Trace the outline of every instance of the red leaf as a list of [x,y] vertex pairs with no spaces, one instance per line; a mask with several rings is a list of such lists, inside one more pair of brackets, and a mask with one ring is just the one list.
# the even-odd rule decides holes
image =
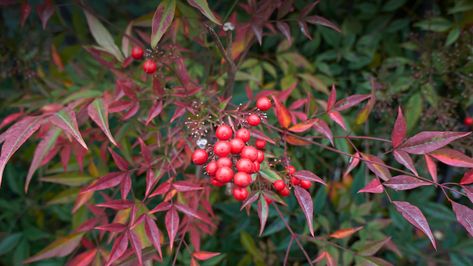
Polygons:
[[76,249],[79,245],[84,233],[74,233],[67,236],[63,237],[57,239],[42,250],[33,256],[22,262],[26,264],[37,261],[55,257],[63,257],[68,255]]
[[471,237],[473,237],[473,210],[472,210],[466,206],[459,204],[455,202],[451,201],[453,210],[459,223],[467,230]]
[[333,135],[331,130],[326,122],[320,119],[317,119],[317,118],[313,120],[315,121],[313,125],[314,130],[315,130],[323,135],[328,138],[332,145],[334,145],[333,140]]
[[126,225],[119,223],[112,223],[110,224],[104,225],[95,227],[95,229],[103,231],[114,232],[121,232],[125,230],[127,228]]
[[313,205],[312,198],[309,192],[306,190],[298,186],[294,186],[294,194],[306,218],[309,229],[312,236],[314,236],[313,221]]
[[102,99],[101,98],[97,98],[90,104],[89,105],[87,109],[89,117],[94,121],[105,134],[112,143],[116,146],[118,146],[118,145],[112,135],[109,128],[108,115],[108,111]]
[[418,229],[426,234],[430,240],[434,248],[436,249],[436,244],[435,240],[428,223],[425,217],[419,209],[415,206],[407,202],[399,201],[393,201],[393,203],[400,214],[410,223]]
[[114,244],[110,253],[110,255],[106,265],[109,266],[123,255],[127,249],[128,245],[128,241],[127,234],[123,234],[115,240]]
[[4,142],[1,150],[0,163],[0,186],[2,179],[4,170],[7,162],[12,156],[26,141],[28,139],[37,131],[42,123],[42,117],[37,116],[37,117],[30,116],[24,118],[12,126],[0,136],[0,139]]
[[290,43],[292,43],[292,41],[290,29],[289,25],[285,22],[277,21],[276,24],[276,26],[279,30],[285,37],[289,42]]
[[203,187],[187,181],[177,181],[172,184],[172,185],[175,190],[176,188],[176,191],[181,192],[195,191],[202,190],[203,188]]
[[310,3],[303,7],[302,11],[301,9],[300,17],[304,18],[317,6],[320,1],[321,0],[317,0]]
[[176,4],[175,0],[160,1],[162,2],[158,6],[153,16],[151,25],[152,29],[151,36],[151,48],[155,48],[162,37],[172,23],[174,16]]
[[177,119],[185,114],[186,110],[186,108],[181,107],[177,107],[176,105],[176,109],[170,121],[170,123],[171,123]]
[[384,189],[383,186],[377,177],[372,180],[363,188],[358,191],[358,193],[374,193],[376,194],[383,193]]
[[149,210],[149,214],[152,214],[157,212],[166,211],[170,209],[172,205],[170,202],[162,202],[155,207],[155,208],[150,211]]
[[[18,112],[10,114],[4,118],[0,124],[0,129],[1,129],[8,125],[12,123],[24,115],[24,112],[20,111],[21,112]],[[2,138],[0,138],[0,142],[3,142]],[[2,135],[3,137],[3,134]]]
[[413,162],[409,154],[403,151],[399,151],[395,150],[393,153],[394,157],[396,161],[403,165],[416,175],[418,176],[418,174],[416,170]]
[[393,147],[396,148],[403,142],[406,136],[407,128],[405,119],[403,115],[401,107],[399,107],[398,110],[398,115],[393,128],[391,138]]
[[320,183],[324,185],[326,185],[326,183],[319,177],[313,173],[309,171],[305,170],[299,170],[294,173],[294,176],[300,179],[308,181]]
[[171,207],[169,211],[166,213],[165,218],[165,225],[168,233],[169,239],[170,247],[171,251],[173,248],[175,237],[177,233],[179,226],[179,217],[177,212],[175,208]]
[[429,155],[430,155],[436,159],[448,165],[454,166],[457,167],[462,167],[473,168],[473,158],[471,158],[460,152],[452,149],[447,148],[443,148],[430,153]]
[[360,227],[352,228],[348,228],[340,229],[329,235],[330,237],[338,239],[342,239],[350,236],[357,232],[363,228],[363,226],[358,226]]
[[276,144],[274,140],[271,138],[267,136],[262,132],[258,130],[254,129],[251,129],[250,132],[251,132],[251,136],[256,138],[257,139],[261,139],[267,141],[269,143],[274,144],[272,145]]
[[383,180],[386,181],[390,179],[391,175],[388,169],[383,161],[379,158],[373,155],[372,155],[361,153],[363,159],[367,166],[375,175],[379,177]]
[[115,164],[121,171],[127,171],[129,167],[129,165],[127,161],[115,152],[109,147],[108,149],[110,153],[111,154]]
[[121,197],[123,200],[126,199],[130,191],[132,186],[131,176],[128,172],[126,175],[123,175],[122,180],[120,185]]
[[342,127],[346,132],[347,129],[344,120],[342,116],[339,112],[335,111],[329,111],[328,114],[331,120],[332,120]]
[[153,105],[150,109],[148,116],[145,123],[147,125],[156,117],[160,114],[163,109],[163,102],[160,100],[156,100]]
[[130,208],[135,204],[131,201],[125,200],[110,200],[112,201],[108,201],[101,203],[95,205],[98,207],[115,209],[113,210],[121,210]]
[[137,257],[139,266],[140,265],[143,265],[142,256],[142,246],[141,241],[140,241],[138,236],[132,231],[131,230],[127,232],[128,236],[128,237],[130,240],[131,245]]
[[290,135],[286,135],[285,138],[285,139],[289,144],[299,146],[310,146],[311,144],[312,143],[302,138],[295,136]]
[[350,157],[350,163],[343,175],[344,176],[348,175],[353,169],[359,165],[360,159],[360,155],[357,151],[353,156],[354,157]]
[[240,211],[242,210],[247,206],[249,206],[253,203],[259,198],[260,194],[258,193],[254,193],[253,195],[249,197],[245,200],[244,200],[240,209]]
[[82,192],[80,193],[85,193],[91,191],[95,191],[102,190],[114,187],[120,184],[120,183],[123,179],[123,176],[127,174],[128,173],[118,172],[113,172],[101,177],[88,187]]
[[473,204],[473,187],[462,186],[462,187],[465,192],[467,196],[471,203],[472,202]]
[[[285,89],[277,94],[277,99],[278,99],[280,103],[285,103],[285,102],[290,95],[297,86],[298,84],[298,82],[296,81],[291,84]],[[304,100],[306,100],[305,98]]]
[[145,220],[145,228],[146,234],[148,238],[151,242],[157,251],[159,255],[160,258],[162,258],[161,242],[160,237],[161,234],[156,224],[152,218],[146,215]]
[[325,257],[326,261],[326,266],[336,266],[335,260],[333,258],[327,251],[324,251],[312,262],[315,263],[321,262]]
[[75,112],[71,110],[62,110],[54,114],[54,116],[50,117],[50,120],[53,124],[62,129],[73,137],[80,144],[87,150],[88,148],[79,131],[77,122]]
[[222,253],[216,252],[200,251],[192,253],[194,254],[191,255],[198,260],[204,261],[212,258],[221,254]]
[[275,115],[277,118],[279,123],[283,128],[287,128],[290,126],[291,122],[291,117],[289,112],[284,105],[282,105],[276,97],[272,96],[275,108],[274,109]]
[[310,16],[305,18],[305,22],[306,21],[311,24],[316,24],[324,26],[332,29],[338,32],[341,32],[340,28],[334,23],[320,16],[314,15],[315,16]]
[[400,149],[409,153],[416,154],[422,154],[429,153],[433,151],[441,148],[453,141],[457,139],[462,138],[472,133],[470,132],[453,132],[445,131],[447,132],[435,131],[425,131],[419,133],[412,137],[406,140],[403,144],[399,146]]
[[334,110],[338,111],[342,111],[350,108],[354,106],[358,105],[362,102],[371,97],[371,94],[355,94],[357,95],[352,95],[346,98],[340,100],[335,103]]
[[328,112],[330,112],[334,106],[336,102],[336,97],[337,95],[335,85],[332,85],[332,88],[329,96],[327,101],[326,110]]
[[431,176],[433,181],[436,183],[438,182],[437,175],[437,171],[436,164],[431,157],[427,154],[425,154],[424,157],[426,164],[428,170]]
[[168,192],[171,187],[171,183],[167,181],[157,187],[156,190],[148,197],[153,197],[164,194],[164,193]]
[[315,119],[311,119],[294,125],[288,129],[288,130],[292,132],[301,133],[306,131],[312,127],[316,122]]
[[190,217],[192,217],[207,223],[208,224],[212,224],[212,223],[208,218],[201,215],[196,211],[185,205],[177,203],[175,203],[174,206],[175,208],[186,215]]
[[268,204],[267,203],[264,197],[260,196],[257,207],[257,211],[260,222],[260,229],[259,236],[261,236],[264,230],[267,220],[269,212]]
[[53,14],[54,12],[54,7],[51,1],[52,0],[44,0],[43,3],[43,4],[36,6],[36,11],[42,23],[43,30],[44,29],[45,29],[47,25],[48,21]]
[[393,177],[389,180],[383,183],[386,186],[391,188],[395,190],[407,190],[422,186],[427,186],[432,184],[432,183],[424,181],[421,180],[411,176],[405,175],[399,175]]
[[24,2],[21,7],[20,23],[21,27],[23,27],[26,21],[30,14],[32,9],[30,5],[26,2]]
[[472,184],[473,182],[473,169],[468,171],[467,171],[462,178],[460,182],[461,185],[465,185]]
[[90,265],[95,258],[97,251],[98,250],[94,248],[94,249],[89,250],[79,254],[67,263],[67,266],[86,266]]

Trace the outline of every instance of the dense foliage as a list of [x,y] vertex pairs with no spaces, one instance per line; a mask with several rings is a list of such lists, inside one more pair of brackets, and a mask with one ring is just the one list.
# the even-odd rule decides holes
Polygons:
[[473,257],[473,187],[473,137],[469,134],[473,124],[473,7],[472,1],[339,0],[313,1],[208,1],[202,0],[124,1],[6,1],[0,1],[2,17],[0,39],[0,100],[2,121],[0,125],[0,263],[7,265],[35,264],[40,265],[134,265],[152,263],[159,265],[413,265],[470,265]]

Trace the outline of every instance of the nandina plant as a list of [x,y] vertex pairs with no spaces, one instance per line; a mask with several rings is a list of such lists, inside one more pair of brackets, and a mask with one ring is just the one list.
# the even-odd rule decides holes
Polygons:
[[[67,174],[71,168],[80,172],[86,167],[97,177],[87,179],[76,195],[72,213],[85,210],[89,217],[68,234],[58,239],[24,262],[29,263],[53,257],[69,256],[69,265],[142,265],[146,261],[171,261],[175,265],[179,253],[189,252],[191,266],[220,255],[218,250],[204,250],[200,248],[205,236],[217,234],[218,219],[213,210],[210,195],[215,190],[228,190],[227,197],[241,202],[241,209],[259,217],[260,225],[259,236],[264,232],[271,207],[275,210],[291,237],[282,263],[287,263],[292,245],[296,244],[310,265],[325,260],[328,265],[335,265],[339,259],[323,248],[316,254],[307,253],[302,241],[326,241],[348,238],[364,227],[342,228],[328,234],[316,234],[312,191],[315,186],[327,186],[329,174],[314,167],[315,171],[299,168],[293,162],[298,149],[314,146],[349,159],[344,177],[363,163],[372,174],[371,180],[359,193],[382,194],[408,222],[426,235],[435,250],[437,244],[428,222],[419,208],[407,202],[391,199],[393,193],[425,186],[433,186],[448,199],[459,223],[473,236],[473,210],[451,199],[452,194],[473,198],[473,190],[467,186],[473,182],[473,159],[447,146],[455,140],[469,136],[471,132],[423,131],[408,137],[403,111],[400,106],[392,128],[391,137],[354,135],[351,124],[364,124],[376,102],[376,91],[381,86],[374,78],[370,79],[372,92],[338,98],[335,84],[329,89],[313,77],[301,76],[277,90],[261,88],[253,82],[238,78],[239,70],[248,58],[251,49],[260,45],[267,36],[281,35],[286,39],[280,46],[291,46],[292,38],[290,23],[294,23],[307,38],[311,39],[311,25],[318,24],[340,32],[337,25],[322,17],[313,14],[318,1],[298,9],[291,1],[252,1],[231,7],[223,18],[213,13],[206,1],[184,1],[165,0],[158,5],[151,20],[142,18],[131,21],[124,34],[121,49],[115,44],[114,38],[89,7],[82,6],[91,33],[97,44],[85,48],[96,61],[113,76],[115,87],[106,89],[99,95],[83,89],[71,95],[64,93],[60,102],[11,114],[3,120],[2,126],[12,125],[1,134],[0,181],[6,164],[17,150],[30,138],[39,139],[25,183],[26,192],[36,171],[59,161],[65,174],[43,178],[47,182],[66,184],[73,182]],[[295,232],[283,213],[288,197],[294,197],[306,219],[308,234]],[[455,167],[469,168],[459,183],[441,183],[437,177],[437,162]],[[385,260],[375,257],[376,252],[391,241],[387,238],[373,244],[357,254],[359,260],[380,264],[389,264]],[[46,0],[39,11],[44,28],[55,7]],[[356,108],[360,109],[355,122],[346,119],[342,113]],[[382,142],[385,150],[369,150],[367,143]],[[191,67],[206,63],[205,73],[191,73]],[[334,142],[340,139],[345,140],[351,153],[340,149]],[[31,8],[27,4],[21,7],[23,19],[27,19]],[[292,57],[294,65],[304,64],[304,58]],[[419,175],[418,167],[426,168],[430,176]],[[236,9],[244,10],[250,17],[239,17]],[[274,81],[279,81],[276,68],[272,65]],[[396,161],[402,168],[389,165],[388,161]],[[238,100],[244,90],[248,100]],[[257,213],[250,212],[255,204]],[[162,252],[165,246],[171,252]],[[109,163],[108,167],[96,166]]]

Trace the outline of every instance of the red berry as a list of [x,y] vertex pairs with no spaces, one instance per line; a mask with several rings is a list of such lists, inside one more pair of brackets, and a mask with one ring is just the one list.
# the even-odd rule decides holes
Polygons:
[[246,146],[242,149],[241,154],[241,156],[242,158],[246,158],[252,161],[255,161],[257,159],[258,155],[258,150],[252,146]]
[[219,126],[218,127],[216,131],[216,137],[220,140],[227,140],[231,138],[233,133],[233,131],[230,126],[224,124]]
[[291,183],[294,185],[299,185],[301,181],[299,178],[292,176],[291,177]]
[[218,181],[222,183],[227,183],[231,181],[233,177],[234,174],[232,169],[228,167],[222,167],[217,170],[215,177],[217,180]]
[[250,139],[250,132],[249,130],[245,128],[243,128],[239,129],[236,133],[236,138],[240,139],[245,142],[248,142]]
[[264,152],[260,150],[258,150],[257,153],[257,159],[256,161],[260,163],[262,163],[264,160]]
[[473,117],[465,117],[464,122],[465,125],[468,126],[473,126]]
[[252,164],[254,164],[254,172],[259,172],[260,170],[260,163],[256,161]]
[[152,60],[151,59],[147,59],[144,63],[143,65],[143,69],[146,73],[151,74],[152,74],[156,71],[157,67],[156,63]]
[[245,147],[245,143],[241,139],[237,138],[230,140],[231,149],[231,153],[233,154],[237,154],[240,153],[243,148]]
[[272,199],[266,196],[264,196],[264,198],[267,204],[269,205],[274,201]]
[[273,185],[273,186],[276,191],[280,191],[285,188],[286,188],[286,186],[283,180],[278,180],[274,182]]
[[241,201],[245,200],[248,196],[249,192],[248,192],[247,188],[238,187],[234,187],[232,191],[233,196],[237,201]]
[[247,173],[243,172],[238,172],[234,175],[233,180],[234,184],[240,187],[247,187],[250,183],[251,185],[252,180],[251,176]]
[[208,155],[206,151],[202,149],[196,149],[192,155],[192,159],[193,163],[197,165],[201,165],[205,163],[207,161],[208,157]]
[[254,166],[252,161],[246,158],[241,158],[241,159],[237,161],[236,166],[237,170],[241,172],[249,173],[253,173],[254,172],[253,169]]
[[131,55],[134,59],[138,60],[142,58],[144,53],[143,49],[140,47],[136,46],[132,48]]
[[214,146],[214,152],[217,156],[221,157],[225,157],[230,154],[231,148],[231,146],[229,142],[227,141],[217,141]]
[[270,100],[266,97],[259,97],[261,98],[257,99],[256,105],[258,109],[262,111],[266,111],[270,109],[272,105]]
[[293,175],[296,171],[295,167],[291,165],[290,165],[286,168],[288,172],[290,175]]
[[254,114],[252,114],[248,116],[247,119],[248,124],[252,126],[256,126],[260,124],[261,120],[259,116]]
[[257,139],[255,142],[255,144],[256,148],[260,149],[264,149],[266,144],[266,141],[261,139]]
[[218,159],[216,163],[218,168],[224,167],[224,166],[226,167],[230,167],[231,169],[232,165],[232,162],[230,158],[226,157],[222,157]]
[[305,189],[309,189],[310,188],[312,183],[310,181],[306,180],[301,180],[300,182],[300,186]]
[[284,197],[286,197],[290,195],[290,190],[286,187],[283,188],[283,189],[279,191],[279,194]]
[[214,186],[220,187],[224,185],[224,183],[220,182],[214,178],[211,178],[210,183]]
[[218,167],[216,162],[217,161],[213,160],[212,161],[208,163],[206,167],[206,171],[209,176],[214,176],[216,172]]

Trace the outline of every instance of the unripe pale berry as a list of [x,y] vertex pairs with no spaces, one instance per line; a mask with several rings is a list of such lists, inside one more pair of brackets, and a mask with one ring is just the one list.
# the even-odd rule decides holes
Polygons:
[[274,182],[273,185],[273,186],[276,191],[280,191],[286,187],[286,186],[283,180],[278,180]]
[[256,148],[260,149],[264,149],[266,144],[266,141],[261,139],[257,139],[255,142],[255,144]]
[[246,187],[250,184],[251,184],[252,179],[250,175],[248,173],[242,172],[238,172],[234,175],[233,179],[233,183],[238,186],[241,187]]
[[207,161],[208,157],[208,155],[206,151],[202,149],[198,149],[194,151],[192,155],[192,159],[193,163],[197,165],[201,165],[205,163]]
[[143,66],[143,70],[148,74],[152,74],[156,71],[157,67],[156,63],[152,60],[151,59],[147,59],[144,63]]
[[206,167],[206,171],[209,176],[214,176],[218,168],[217,164],[215,160],[212,160],[212,161],[208,163]]
[[242,158],[246,158],[252,161],[255,161],[257,159],[258,155],[258,150],[252,146],[246,146],[242,149],[241,154],[241,156]]
[[222,167],[218,169],[215,175],[216,180],[222,183],[227,183],[231,181],[233,177],[234,174],[232,169],[228,167]]
[[134,59],[138,60],[142,58],[144,53],[143,49],[141,47],[137,46],[136,46],[132,48],[131,55]]
[[232,162],[230,158],[226,157],[222,157],[218,159],[216,163],[218,168],[224,167],[224,166],[226,167],[230,167],[231,169],[232,165]]
[[261,120],[259,116],[255,114],[252,114],[247,117],[247,123],[252,126],[258,126],[260,124]]
[[218,127],[216,131],[216,137],[220,140],[228,140],[232,137],[233,133],[233,131],[230,126],[224,124],[219,126]]
[[227,141],[217,141],[214,146],[214,152],[217,156],[221,157],[225,157],[230,154],[231,148],[231,146],[229,142]]
[[231,153],[233,154],[237,154],[241,152],[241,151],[245,146],[245,145],[244,141],[238,138],[233,138],[235,139],[230,140],[231,149]]
[[237,201],[241,201],[245,200],[248,196],[249,192],[248,192],[247,188],[244,188],[235,186],[232,191],[233,196]]
[[236,133],[236,138],[240,139],[245,142],[248,142],[250,139],[250,132],[249,130],[245,128],[243,128],[239,129]]
[[256,104],[257,108],[262,111],[266,111],[270,109],[272,105],[270,100],[266,97],[261,97],[257,100]]

